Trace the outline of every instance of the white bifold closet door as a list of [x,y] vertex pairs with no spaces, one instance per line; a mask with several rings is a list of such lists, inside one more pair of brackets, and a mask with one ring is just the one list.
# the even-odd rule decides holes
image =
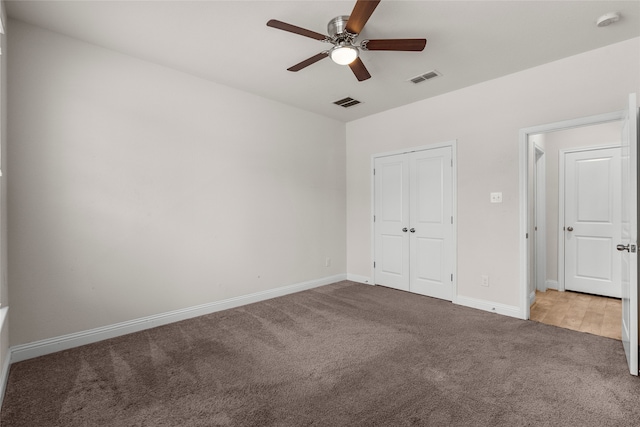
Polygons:
[[375,170],[374,189],[374,219],[375,283],[381,285],[452,301],[453,291],[453,182],[452,147],[443,147],[376,158],[374,165]]

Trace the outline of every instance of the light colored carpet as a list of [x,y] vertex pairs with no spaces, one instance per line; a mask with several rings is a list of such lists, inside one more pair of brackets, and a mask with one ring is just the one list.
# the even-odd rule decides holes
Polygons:
[[637,426],[640,419],[640,379],[628,375],[621,343],[615,340],[457,306],[450,303],[390,289],[347,282],[340,283],[229,310],[14,364],[11,369],[0,421],[1,427],[18,426],[375,426]]

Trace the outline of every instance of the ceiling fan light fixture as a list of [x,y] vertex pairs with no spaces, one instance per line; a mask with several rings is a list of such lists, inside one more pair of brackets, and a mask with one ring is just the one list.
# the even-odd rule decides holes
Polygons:
[[348,45],[337,45],[331,49],[329,54],[332,60],[336,63],[340,65],[347,65],[353,62],[359,56],[359,52],[356,46]]

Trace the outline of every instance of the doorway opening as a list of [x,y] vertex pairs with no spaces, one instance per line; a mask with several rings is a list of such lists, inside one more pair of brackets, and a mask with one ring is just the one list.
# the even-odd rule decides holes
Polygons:
[[[622,213],[619,241],[612,244],[620,257],[621,311],[621,331],[622,343],[630,374],[637,376],[640,350],[638,343],[638,329],[639,323],[638,308],[638,156],[640,112],[635,93],[631,93],[628,98],[627,109],[622,111],[521,129],[519,134],[520,208],[520,237],[519,241],[520,267],[519,283],[520,287],[520,312],[523,319],[531,319],[530,304],[531,270],[536,267],[532,262],[529,236],[532,224],[530,184],[532,180],[532,163],[533,156],[530,152],[529,136],[585,127],[618,122],[620,131],[620,196],[618,203]],[[563,233],[572,232],[569,228],[572,224],[562,223]],[[601,184],[592,180],[595,191],[599,193]],[[545,150],[545,156],[549,156],[549,150]],[[562,238],[567,239],[565,233]],[[585,248],[589,249],[588,242]],[[560,233],[560,220],[558,233]],[[596,246],[592,245],[591,250]]]
[[615,250],[616,243],[620,241],[621,204],[619,199],[621,190],[620,151],[621,121],[612,121],[563,130],[550,131],[529,136],[532,158],[531,210],[533,214],[530,235],[533,248],[530,265],[535,281],[530,288],[536,296],[530,298],[530,319],[552,325],[621,340],[621,307],[620,256]]
[[554,130],[528,135],[528,151],[531,155],[529,166],[529,250],[529,291],[530,319],[565,328],[620,339],[621,320],[620,281],[620,257],[614,249],[620,238],[620,144],[622,123],[618,120],[602,123],[594,123],[568,129]]
[[[569,225],[565,224],[564,212],[565,200],[564,189],[560,191],[561,177],[564,172],[565,153],[574,151],[591,150],[605,146],[619,146],[624,111],[537,126],[520,130],[520,143],[521,193],[521,229],[526,231],[521,236],[521,266],[521,283],[523,287],[521,295],[521,312],[523,319],[531,319],[531,306],[538,299],[537,295],[550,289],[561,292],[565,291],[566,260],[564,244]],[[598,248],[592,248],[592,255]],[[617,242],[613,242],[614,249]]]

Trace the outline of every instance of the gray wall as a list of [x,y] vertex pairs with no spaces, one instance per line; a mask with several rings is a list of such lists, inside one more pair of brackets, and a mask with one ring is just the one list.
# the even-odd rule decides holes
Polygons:
[[[20,344],[289,285],[346,273],[345,234],[345,124],[15,21],[9,21],[9,157],[12,170],[8,180],[10,317],[11,345]],[[330,267],[325,267],[325,257],[333,259]]]
[[[629,92],[640,92],[640,37],[630,40],[567,58],[348,123],[347,128],[347,268],[350,274],[368,277],[372,275],[371,243],[371,158],[373,154],[457,139],[458,169],[457,241],[458,255],[458,298],[465,297],[470,303],[483,302],[503,304],[508,307],[520,306],[519,195],[519,130],[537,125],[627,109]],[[503,193],[503,204],[490,204],[489,194],[498,191]],[[481,275],[490,275],[490,287],[481,287]]]

